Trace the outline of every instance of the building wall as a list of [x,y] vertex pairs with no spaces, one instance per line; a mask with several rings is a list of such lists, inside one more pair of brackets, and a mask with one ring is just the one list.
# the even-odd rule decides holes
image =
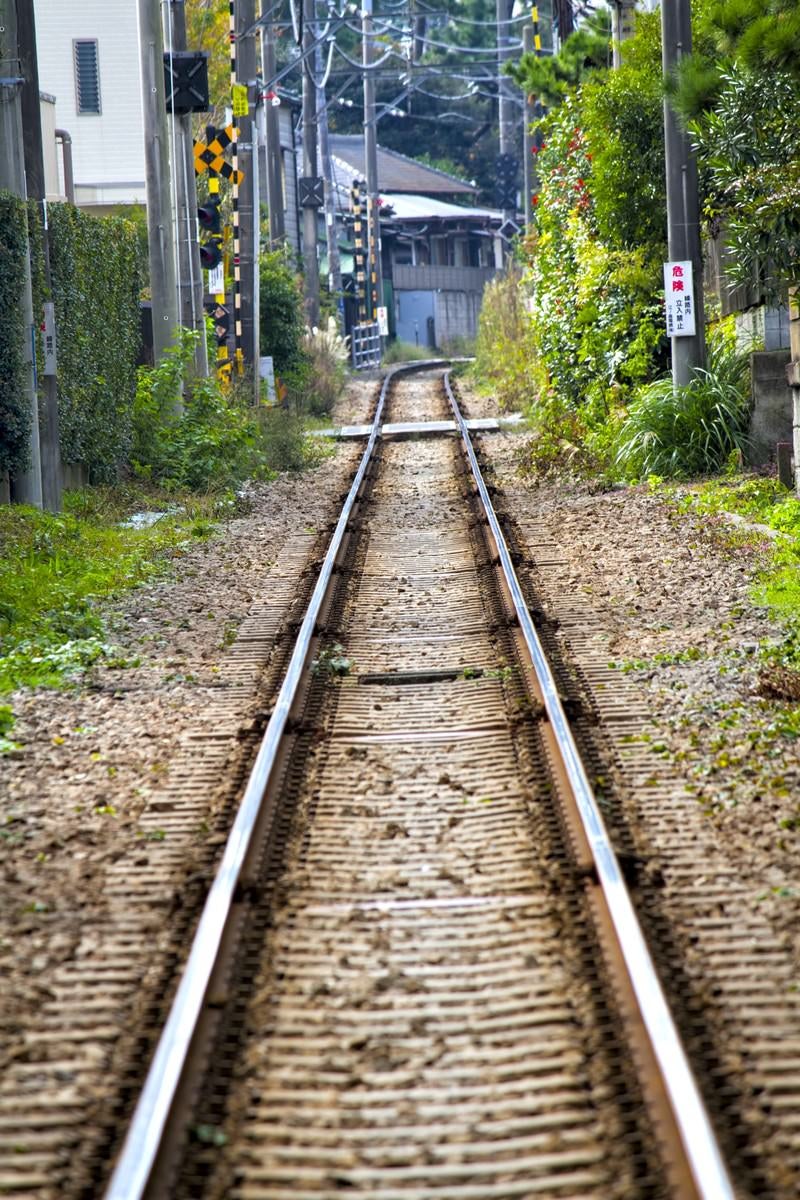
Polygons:
[[40,105],[46,200],[51,201],[57,201],[65,199],[59,168],[59,148],[56,140],[55,131],[57,127],[55,98],[40,92]]
[[[145,203],[143,127],[140,90],[137,6],[132,0],[35,0],[40,87],[56,97],[56,125],[72,135],[76,201],[81,206]],[[97,39],[101,114],[78,114],[73,45],[75,39]]]
[[434,315],[437,346],[442,347],[457,339],[473,340],[477,333],[478,321],[482,300],[482,293],[471,291],[440,291],[435,294],[435,311]]

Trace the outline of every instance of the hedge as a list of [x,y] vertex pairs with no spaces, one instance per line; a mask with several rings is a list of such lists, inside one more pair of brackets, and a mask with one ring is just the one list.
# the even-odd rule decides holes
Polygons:
[[0,472],[8,471],[17,474],[29,467],[28,444],[30,428],[30,411],[25,393],[26,373],[23,351],[25,333],[23,303],[24,268],[27,251],[27,228],[24,202],[8,192],[0,191],[0,310],[3,314],[0,330]]
[[[136,227],[123,217],[92,217],[67,204],[48,205],[52,283],[58,333],[58,393],[62,460],[86,466],[93,482],[113,481],[130,448],[132,410],[136,388],[136,372],[140,346],[139,298],[141,285]],[[23,202],[0,192],[0,290],[6,318],[0,329],[0,468],[16,473],[23,468],[28,429],[22,394],[23,317],[20,302],[26,243]],[[34,312],[39,314],[46,295],[41,249],[41,217],[39,205],[31,201],[29,211]]]
[[132,408],[136,390],[136,374],[140,345],[140,280],[136,229],[131,222],[119,217],[94,218],[65,203],[48,206],[50,233],[52,283],[58,333],[60,434],[63,461],[84,464],[93,483],[114,480],[120,463],[126,459],[130,445]]

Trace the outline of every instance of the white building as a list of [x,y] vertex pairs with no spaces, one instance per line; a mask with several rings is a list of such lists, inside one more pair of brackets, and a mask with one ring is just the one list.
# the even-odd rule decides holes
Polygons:
[[[137,6],[133,0],[35,0],[40,89],[55,97],[55,125],[71,136],[76,205],[97,212],[104,212],[117,205],[145,204],[144,136],[140,88]],[[63,164],[60,168],[59,193],[64,196]]]

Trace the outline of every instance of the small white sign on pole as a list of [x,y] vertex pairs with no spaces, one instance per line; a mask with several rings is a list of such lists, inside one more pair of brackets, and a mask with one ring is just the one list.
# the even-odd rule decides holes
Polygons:
[[44,319],[42,327],[43,339],[43,350],[44,364],[43,371],[45,376],[55,376],[57,372],[57,360],[56,337],[54,302],[43,303]]
[[221,262],[214,268],[208,271],[208,292],[212,295],[217,296],[223,294],[225,289],[224,280],[224,267]]
[[276,402],[276,392],[273,356],[261,356],[259,360],[259,377],[266,382],[268,403],[273,406]]
[[377,320],[379,328],[379,332],[382,337],[388,336],[389,332],[388,315],[388,309],[384,306],[379,306],[377,309]]
[[692,265],[691,261],[664,262],[665,307],[667,334],[671,337],[694,336],[696,332],[694,294]]

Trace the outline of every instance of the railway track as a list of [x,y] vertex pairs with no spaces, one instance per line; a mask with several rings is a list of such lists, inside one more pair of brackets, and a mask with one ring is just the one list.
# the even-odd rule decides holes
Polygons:
[[[106,1195],[112,1200],[149,1196],[298,1200],[353,1194],[380,1200],[487,1200],[504,1197],[724,1199],[735,1195],[667,1010],[562,704],[566,681],[547,665],[463,424],[441,431],[452,414],[442,370],[396,376],[385,389],[372,434],[325,561],[189,958],[187,968]],[[389,421],[407,428],[390,437],[377,435]]]

